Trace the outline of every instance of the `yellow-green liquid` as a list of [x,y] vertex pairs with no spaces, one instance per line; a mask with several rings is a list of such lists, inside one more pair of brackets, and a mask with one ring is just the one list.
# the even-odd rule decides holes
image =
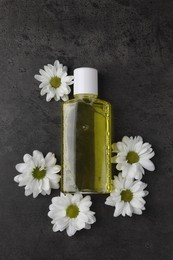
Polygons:
[[63,103],[62,114],[63,119],[62,126],[63,124],[62,135],[62,168],[61,191],[66,193],[68,192],[72,193],[76,192],[91,193],[111,193],[111,117],[111,106],[108,102],[98,99],[93,95],[76,95],[74,99],[68,101]]

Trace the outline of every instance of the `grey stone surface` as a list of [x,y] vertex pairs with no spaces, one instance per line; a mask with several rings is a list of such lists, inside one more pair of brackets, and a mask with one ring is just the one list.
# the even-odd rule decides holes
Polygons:
[[[82,1],[78,0],[54,1],[0,0],[0,7],[0,109],[0,230],[1,234],[0,243],[0,259],[4,260],[85,259],[143,260],[147,259],[158,260],[173,260],[173,166],[173,44],[173,2],[169,0],[132,1],[122,0]],[[13,179],[17,173],[14,167],[17,163],[21,162],[23,154],[30,153],[35,149],[41,150],[45,154],[50,151],[55,153],[60,164],[61,122],[61,102],[46,103],[45,98],[40,96],[37,82],[32,78],[44,64],[51,63],[58,58],[63,64],[69,66],[69,74],[78,66],[91,66],[99,69],[99,88],[100,98],[110,101],[113,107],[113,141],[118,141],[125,135],[141,135],[144,139],[152,144],[156,154],[154,161],[156,168],[155,173],[147,172],[143,179],[148,185],[147,209],[142,216],[112,218],[114,208],[104,205],[106,196],[98,195],[92,196],[93,204],[92,208],[96,213],[97,221],[90,231],[80,231],[72,238],[67,237],[66,233],[53,233],[50,220],[47,216],[48,208],[52,197],[58,195],[58,191],[53,191],[51,195],[46,197],[40,196],[36,199],[24,196],[24,188],[18,188]]]

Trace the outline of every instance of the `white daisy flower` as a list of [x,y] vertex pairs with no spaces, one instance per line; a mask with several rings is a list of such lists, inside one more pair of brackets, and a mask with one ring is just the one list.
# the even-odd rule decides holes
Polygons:
[[41,96],[47,94],[46,99],[47,103],[48,102],[53,98],[57,101],[61,99],[60,98],[64,101],[68,100],[68,95],[71,91],[71,88],[68,86],[73,84],[73,76],[68,76],[67,73],[67,67],[62,65],[58,60],[56,60],[53,65],[49,64],[46,66],[44,66],[44,70],[42,69],[39,70],[40,75],[36,75],[34,76],[36,80],[40,81],[41,83],[38,88],[41,88],[41,93],[40,91]]
[[66,194],[61,193],[60,196],[52,198],[52,203],[49,207],[50,211],[49,210],[48,215],[51,219],[52,217],[53,230],[54,232],[66,230],[68,236],[73,236],[76,232],[82,229],[90,229],[92,224],[96,221],[94,214],[96,214],[92,211],[90,211],[90,206],[92,205],[91,198],[92,197],[88,196],[83,197],[81,194],[77,193],[73,195],[71,194]]
[[149,143],[143,143],[143,139],[139,136],[135,137],[131,137],[123,136],[122,141],[112,145],[113,152],[117,153],[117,155],[113,157],[112,158],[112,163],[117,163],[116,167],[118,171],[122,171],[122,173],[123,177],[139,179],[140,181],[144,172],[144,168],[150,171],[154,171],[155,167],[152,161],[150,160],[155,154]]
[[33,197],[36,198],[40,193],[43,195],[49,194],[51,193],[51,189],[58,189],[59,187],[60,175],[56,174],[61,171],[61,167],[62,166],[56,165],[56,159],[54,154],[50,152],[47,154],[45,158],[44,158],[42,153],[36,150],[34,151],[33,152],[33,156],[29,155],[30,154],[25,154],[23,158],[24,163],[20,163],[16,165],[16,170],[21,173],[15,177],[14,180],[15,182],[19,183],[19,186],[25,186],[25,195],[28,196],[32,194],[33,192]]
[[119,175],[114,177],[113,184],[114,184],[114,188],[113,192],[111,192],[109,197],[106,200],[105,204],[108,205],[115,207],[114,215],[112,216],[116,217],[120,215],[124,216],[127,215],[131,217],[133,213],[134,214],[138,214],[138,215],[142,214],[142,210],[146,210],[144,206],[146,202],[143,198],[144,196],[148,195],[148,191],[143,190],[146,188],[147,184],[144,183],[138,180],[134,181],[133,179],[122,178],[122,173],[119,173]]

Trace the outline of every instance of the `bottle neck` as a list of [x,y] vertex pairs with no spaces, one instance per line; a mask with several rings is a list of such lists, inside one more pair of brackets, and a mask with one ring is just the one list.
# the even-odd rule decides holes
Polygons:
[[75,94],[74,97],[78,99],[96,99],[98,95],[94,94]]

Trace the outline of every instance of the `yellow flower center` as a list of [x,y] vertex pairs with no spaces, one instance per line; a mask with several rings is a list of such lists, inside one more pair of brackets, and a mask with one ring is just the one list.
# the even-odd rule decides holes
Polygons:
[[61,78],[60,78],[56,76],[54,77],[53,77],[50,79],[50,83],[53,88],[59,88],[61,84]]
[[70,218],[76,218],[78,216],[79,212],[79,209],[75,204],[71,204],[73,205],[68,206],[66,210],[66,216]]
[[139,157],[137,153],[133,151],[129,151],[126,157],[127,162],[130,164],[131,164],[135,163],[139,161]]
[[41,168],[38,167],[34,168],[32,172],[32,176],[36,179],[39,180],[44,178],[46,174],[46,170],[42,169],[44,170],[40,170],[40,169]]
[[133,197],[133,194],[130,190],[126,189],[128,190],[123,190],[120,195],[121,195],[121,200],[123,200],[125,202],[130,202],[131,201]]

